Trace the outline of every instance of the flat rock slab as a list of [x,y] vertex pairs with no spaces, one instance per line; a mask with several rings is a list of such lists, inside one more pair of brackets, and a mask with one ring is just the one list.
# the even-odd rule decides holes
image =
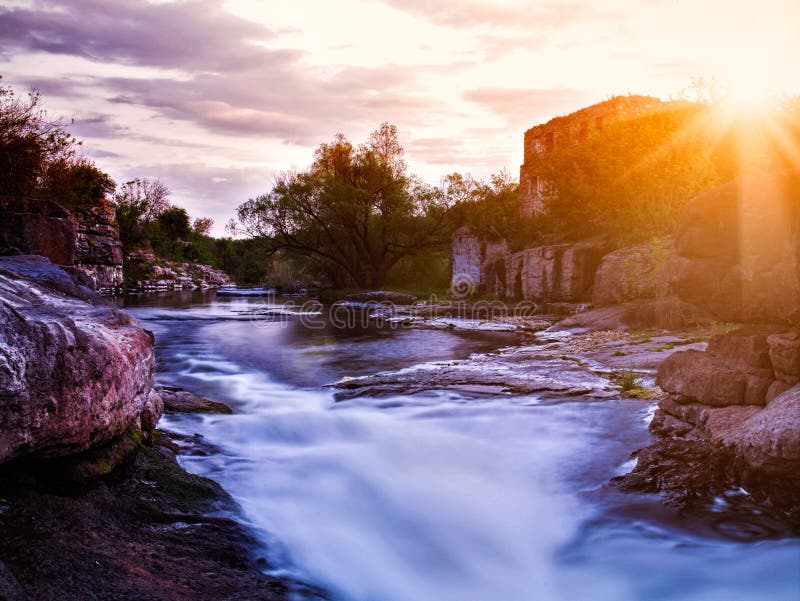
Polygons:
[[173,413],[207,413],[230,414],[234,411],[226,404],[208,399],[204,397],[194,394],[178,387],[168,386],[156,386],[154,388],[161,398],[163,402],[165,411]]
[[381,396],[391,394],[414,394],[431,390],[456,390],[469,394],[486,394],[492,392],[503,394],[528,394],[537,393],[547,398],[581,397],[606,398],[615,394],[609,388],[608,381],[573,359],[563,358],[556,353],[540,346],[503,349],[494,353],[474,355],[466,360],[423,364],[394,372],[386,372],[364,377],[345,379],[333,385],[338,390],[337,401],[360,396]]

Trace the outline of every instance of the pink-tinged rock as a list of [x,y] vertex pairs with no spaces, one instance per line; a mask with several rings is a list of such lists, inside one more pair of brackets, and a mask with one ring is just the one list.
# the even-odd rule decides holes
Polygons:
[[762,410],[743,422],[734,430],[729,431],[724,440],[746,464],[749,468],[763,473],[780,475],[787,477],[792,474],[797,478],[800,473],[800,385],[796,385],[775,398]]
[[796,330],[792,330],[787,332],[772,335],[768,337],[767,341],[769,348],[769,354],[776,378],[792,385],[800,382],[800,333]]
[[713,355],[702,351],[689,350],[673,353],[659,365],[657,377],[657,383],[664,391],[679,396],[682,402],[696,402],[712,406],[742,405],[746,403],[747,380],[745,374],[722,366]]
[[674,240],[665,237],[637,245],[616,250],[603,256],[594,278],[592,303],[599,306],[617,304],[640,299],[662,298],[668,295],[670,290],[667,266]]
[[793,385],[781,380],[774,380],[767,392],[766,397],[766,403],[771,402],[775,398],[790,389]]
[[0,199],[0,254],[35,254],[47,257],[54,263],[61,265],[70,265],[74,264],[77,232],[77,224],[71,214],[55,202],[39,199],[6,197]]
[[782,328],[771,326],[748,326],[725,334],[713,336],[709,342],[707,352],[719,356],[719,361],[726,367],[770,379],[774,379],[767,338]]
[[131,426],[154,427],[162,411],[161,399],[152,390],[154,361],[152,336],[126,313],[105,302],[92,291],[76,284],[68,273],[39,256],[0,257],[0,462],[26,455],[53,457],[74,453],[116,438]]

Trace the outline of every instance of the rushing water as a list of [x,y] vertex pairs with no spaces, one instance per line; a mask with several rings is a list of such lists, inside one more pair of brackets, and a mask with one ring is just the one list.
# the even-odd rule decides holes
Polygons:
[[727,524],[721,498],[719,521],[682,519],[651,495],[624,494],[607,484],[610,478],[630,468],[629,453],[647,442],[648,402],[632,400],[541,402],[534,396],[468,396],[450,391],[338,402],[324,385],[346,377],[398,369],[425,362],[462,358],[516,342],[514,334],[356,328],[308,329],[296,319],[265,318],[254,324],[243,312],[261,302],[253,299],[207,300],[197,295],[183,299],[139,301],[128,307],[156,335],[159,380],[232,405],[237,413],[229,416],[167,416],[163,427],[184,433],[199,433],[219,451],[180,458],[188,469],[218,480],[241,504],[245,518],[262,539],[270,562],[279,571],[321,586],[333,599],[345,601],[713,600],[794,601],[800,598],[800,545],[796,539],[731,540],[748,534],[748,525]]

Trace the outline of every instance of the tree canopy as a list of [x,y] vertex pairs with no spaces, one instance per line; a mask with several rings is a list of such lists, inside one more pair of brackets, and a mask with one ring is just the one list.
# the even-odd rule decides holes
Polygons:
[[93,205],[100,199],[112,193],[116,187],[113,180],[90,161],[77,152],[79,142],[66,130],[69,124],[65,120],[51,117],[40,105],[41,95],[35,90],[24,96],[18,95],[9,87],[0,86],[0,195],[11,196],[35,196],[53,199],[69,209]]
[[391,269],[403,258],[449,242],[452,224],[449,218],[453,200],[442,189],[427,185],[408,173],[395,126],[384,122],[362,145],[356,147],[340,133],[329,143],[322,143],[315,152],[313,163],[304,171],[285,173],[277,178],[272,190],[239,206],[237,210],[238,221],[231,224],[232,230],[265,240],[269,253],[281,250],[308,258],[338,286],[354,285],[363,288],[383,286]]

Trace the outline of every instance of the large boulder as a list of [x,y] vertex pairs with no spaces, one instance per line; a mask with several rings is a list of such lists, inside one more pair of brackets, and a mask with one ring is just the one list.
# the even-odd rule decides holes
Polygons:
[[747,470],[753,471],[762,476],[792,476],[796,479],[800,471],[800,385],[796,385],[769,402],[765,408],[725,433],[720,439],[727,446],[733,449],[737,457],[741,458]]
[[672,239],[665,237],[655,239],[648,242],[616,250],[604,256],[595,274],[592,298],[593,304],[601,306],[622,303],[638,299],[662,298],[669,294],[668,264],[673,243]]
[[75,249],[77,233],[77,223],[66,209],[51,201],[38,199],[5,197],[0,199],[0,255],[35,254],[44,256],[54,263],[61,265],[73,265],[75,258]]
[[131,427],[153,429],[162,411],[161,400],[152,390],[154,362],[152,336],[127,314],[104,301],[91,290],[76,284],[69,272],[53,265],[42,256],[24,256],[0,257],[0,462],[27,455],[54,457],[75,453],[116,438]]
[[697,351],[686,351],[675,353],[661,363],[658,370],[657,382],[661,388],[680,403],[697,403],[717,407],[736,405],[764,405],[768,400],[768,394],[776,378],[770,357],[768,340],[776,333],[777,326],[750,326],[725,334],[712,337],[705,352]]
[[579,243],[542,246],[531,248],[490,261],[485,263],[485,276],[483,280],[486,291],[502,297],[551,302],[572,302],[589,300],[596,270],[607,249],[606,243],[601,240],[588,240]]
[[669,267],[672,288],[679,297],[709,311],[720,320],[737,322],[800,323],[800,173],[787,173],[744,177],[698,196],[687,204],[681,215],[677,229],[675,252]]

